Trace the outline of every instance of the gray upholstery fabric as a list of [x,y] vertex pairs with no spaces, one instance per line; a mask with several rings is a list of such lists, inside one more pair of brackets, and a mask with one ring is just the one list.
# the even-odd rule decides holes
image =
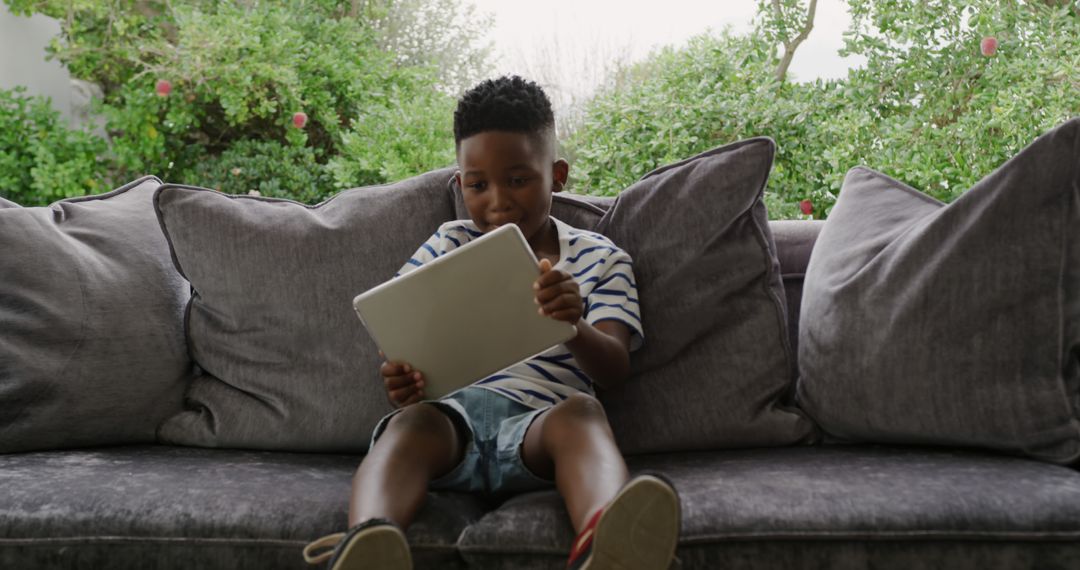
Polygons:
[[[1013,562],[1080,564],[1080,473],[1068,468],[1031,460],[972,452],[867,445],[855,446],[797,447],[631,457],[631,472],[659,472],[668,476],[679,491],[684,514],[678,555],[686,568],[784,568],[903,567],[926,568],[1014,568]],[[555,568],[564,563],[574,535],[561,500],[553,490],[514,497],[466,529],[459,542],[463,557],[475,568]]]
[[[310,540],[346,529],[351,478],[361,458],[357,456],[249,452],[158,446],[133,446],[72,452],[41,452],[0,456],[0,568],[94,568],[127,569],[165,568],[234,569],[306,569],[301,550]],[[454,545],[463,527],[480,517],[488,506],[465,494],[432,494],[407,534],[419,568],[461,568]]]
[[799,411],[783,404],[792,386],[794,359],[789,346],[784,294],[766,211],[761,198],[774,155],[775,143],[763,137],[734,143],[654,171],[620,194],[597,228],[633,256],[646,344],[632,355],[632,376],[625,385],[601,395],[620,448],[627,453],[781,445],[805,441],[813,437],[813,426]]
[[[680,546],[678,553],[680,563],[671,565],[672,570],[868,570],[992,570],[1042,569],[1071,570],[1080,566],[1080,546],[1073,542],[968,541],[823,540],[742,540],[702,545]],[[486,570],[565,570],[566,556],[509,553],[505,554],[473,556],[469,568],[482,568]]]
[[16,208],[21,207],[16,203],[1,197],[0,198],[0,209],[11,208]]
[[810,255],[824,222],[820,221],[784,221],[778,220],[769,222],[774,238],[783,281],[787,311],[788,334],[793,354],[798,354],[798,327],[804,278]]
[[377,349],[351,307],[354,296],[391,278],[413,251],[442,223],[452,219],[452,206],[445,189],[450,170],[443,169],[393,184],[345,191],[315,207],[278,199],[226,195],[210,190],[165,184],[156,196],[157,211],[180,271],[191,281],[194,292],[186,324],[191,355],[206,373],[196,378],[186,397],[186,410],[164,422],[159,431],[163,442],[203,446],[308,451],[363,451],[377,420],[391,409],[379,374]]
[[1019,452],[1064,464],[1080,459],[1080,383],[1077,361],[1080,344],[1076,254],[1080,235],[1080,122],[1078,118],[1048,133],[947,206],[881,174],[862,168],[851,170],[811,257],[804,287],[800,332],[800,404],[831,434],[851,440],[969,445]]
[[183,391],[193,372],[182,330],[183,310],[190,296],[189,286],[173,267],[167,246],[153,213],[152,195],[161,182],[153,177],[144,177],[106,194],[62,200],[48,207],[0,208],[0,416],[0,452],[155,441],[155,431],[161,420],[180,410]]

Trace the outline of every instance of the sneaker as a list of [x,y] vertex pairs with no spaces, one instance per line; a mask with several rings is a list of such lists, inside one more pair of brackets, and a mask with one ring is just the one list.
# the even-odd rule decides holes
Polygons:
[[[404,535],[398,526],[389,520],[380,518],[369,520],[354,527],[345,533],[337,533],[323,537],[307,545],[303,551],[305,561],[310,564],[320,564],[329,559],[329,570],[412,570],[412,564],[410,551]],[[317,554],[318,549],[332,549]]]
[[667,570],[673,561],[679,535],[681,518],[679,498],[675,490],[667,481],[652,475],[642,475],[630,480],[607,506],[596,513],[576,539],[567,566],[568,570]]

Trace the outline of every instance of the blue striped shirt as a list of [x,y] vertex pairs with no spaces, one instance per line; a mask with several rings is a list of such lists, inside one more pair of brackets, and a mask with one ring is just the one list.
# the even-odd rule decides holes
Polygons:
[[[643,341],[639,302],[630,256],[602,235],[574,228],[552,217],[558,232],[560,255],[554,268],[570,273],[578,284],[585,305],[583,320],[591,324],[611,319],[625,324],[631,333],[630,351],[638,349]],[[534,408],[541,408],[553,405],[577,392],[595,394],[592,380],[583,372],[570,351],[560,344],[537,356],[477,381],[474,386],[485,388]],[[482,235],[473,222],[467,219],[444,223],[408,260],[396,276],[402,275]]]

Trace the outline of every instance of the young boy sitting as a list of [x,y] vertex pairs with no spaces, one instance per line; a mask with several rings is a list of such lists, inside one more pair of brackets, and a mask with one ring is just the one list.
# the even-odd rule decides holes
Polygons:
[[[577,336],[541,355],[483,379],[437,401],[424,400],[424,373],[403,362],[384,362],[380,368],[389,398],[396,410],[378,422],[370,447],[353,480],[348,532],[324,537],[305,548],[305,558],[314,564],[329,559],[332,569],[411,569],[410,552],[403,533],[423,503],[429,488],[501,496],[555,486],[562,496],[578,536],[572,547],[568,568],[666,569],[675,554],[681,512],[675,489],[658,477],[640,476],[628,482],[628,473],[594,389],[618,386],[629,374],[629,353],[643,342],[631,258],[603,236],[571,227],[549,215],[553,192],[561,191],[568,178],[569,163],[556,157],[554,120],[550,102],[540,87],[515,76],[486,81],[464,94],[453,117],[459,170],[455,174],[471,219],[443,224],[400,270],[399,276],[504,224],[516,223],[540,262],[540,275],[534,285],[539,314],[576,325]],[[334,548],[314,557],[314,550]]]

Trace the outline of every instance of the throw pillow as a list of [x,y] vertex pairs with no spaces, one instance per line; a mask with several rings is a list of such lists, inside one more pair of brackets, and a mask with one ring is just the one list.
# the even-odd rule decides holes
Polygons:
[[160,437],[167,442],[187,445],[307,451],[364,452],[376,421],[391,409],[377,368],[382,360],[351,306],[353,296],[392,277],[402,264],[453,212],[446,185],[452,171],[445,168],[394,184],[345,191],[314,207],[282,199],[228,195],[207,189],[174,185],[163,185],[155,199],[161,225],[171,246],[176,266],[191,281],[193,294],[188,313],[187,333],[191,354],[202,370],[186,396],[186,410],[162,423]]
[[1064,464],[1080,459],[1080,174],[1080,122],[1079,118],[1050,131],[947,206],[883,174],[859,167],[848,173],[835,206],[818,239],[806,275],[800,322],[798,401],[828,433],[848,440],[976,446],[1015,452]]
[[0,207],[0,368],[0,453],[82,446],[154,442],[158,423],[181,409],[182,394],[193,372],[183,335],[183,312],[190,295],[189,285],[174,268],[153,209],[152,195],[162,182],[153,177],[145,177],[105,194],[61,200],[48,207]]
[[645,335],[644,347],[632,354],[632,376],[624,386],[601,395],[621,450],[630,453],[783,445],[807,441],[815,436],[812,423],[787,403],[793,388],[794,357],[789,346],[784,296],[777,258],[762,197],[775,152],[775,144],[768,138],[753,138],[717,148],[686,160],[657,169],[620,194],[596,228],[633,257]]

